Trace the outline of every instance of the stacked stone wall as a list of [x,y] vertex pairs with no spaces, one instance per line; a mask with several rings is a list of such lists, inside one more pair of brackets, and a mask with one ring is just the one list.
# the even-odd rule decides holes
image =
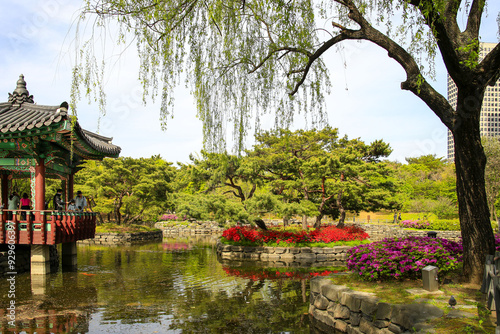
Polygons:
[[161,241],[163,237],[162,231],[152,231],[150,232],[121,233],[96,233],[95,238],[78,241],[78,244],[91,245],[127,245],[138,244],[156,241]]
[[[369,235],[371,241],[380,241],[386,238],[402,237],[411,236],[427,236],[429,230],[417,230],[405,229],[398,226],[392,225],[381,225],[367,224],[363,224],[359,226],[364,229]],[[461,238],[461,231],[433,231],[437,233],[437,237],[457,241]]]
[[[226,229],[219,226],[218,222],[210,221],[203,222],[194,222],[190,223],[184,222],[159,222],[155,224],[155,228],[162,229],[164,236],[203,234],[221,234]],[[387,238],[411,236],[427,236],[428,230],[415,230],[405,229],[395,225],[360,224],[359,226],[365,230],[370,236],[370,240],[375,241],[379,241]],[[444,238],[455,241],[459,240],[461,236],[460,231],[434,231],[437,232],[437,237]],[[282,221],[274,220],[265,220],[267,226],[282,226]]]
[[333,332],[334,329],[342,333],[359,334],[363,333],[384,334],[394,334],[416,332],[432,332],[432,326],[425,322],[431,319],[443,316],[444,311],[433,305],[424,303],[412,304],[391,304],[383,302],[373,294],[364,292],[358,292],[350,289],[345,286],[335,285],[327,278],[313,278],[310,284],[310,302],[309,313],[313,321],[314,326],[327,333]]
[[326,247],[322,248],[318,247],[261,247],[239,246],[226,245],[218,242],[216,246],[217,253],[222,260],[252,260],[264,262],[286,263],[289,266],[321,266],[344,265],[347,258],[347,250],[352,248],[348,246]]
[[159,222],[155,224],[155,228],[162,229],[164,237],[175,235],[185,235],[208,234],[221,234],[226,229],[219,226],[218,222],[210,221],[206,221],[204,222],[194,222],[190,223],[180,222]]

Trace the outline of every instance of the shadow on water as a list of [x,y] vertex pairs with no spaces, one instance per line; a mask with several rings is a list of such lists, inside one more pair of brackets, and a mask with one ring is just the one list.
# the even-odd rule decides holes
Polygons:
[[16,275],[15,323],[8,323],[8,308],[12,299],[8,297],[9,284],[5,278],[0,279],[0,304],[1,332],[52,333],[279,333],[321,333],[311,326],[308,314],[309,300],[309,278],[322,269],[310,272],[303,269],[292,273],[284,269],[267,268],[242,265],[234,268],[227,264],[222,265],[217,259],[214,239],[177,238],[165,240],[161,243],[124,247],[78,246],[78,272],[56,272],[49,276],[43,293],[33,290],[30,274]]

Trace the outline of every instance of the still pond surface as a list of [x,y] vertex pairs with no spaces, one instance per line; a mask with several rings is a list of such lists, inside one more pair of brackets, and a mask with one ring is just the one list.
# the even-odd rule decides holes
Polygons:
[[[329,273],[324,269],[317,269],[313,272],[301,270],[251,267],[239,264],[230,265],[220,263],[217,258],[214,241],[185,238],[165,240],[161,243],[124,247],[78,246],[78,271],[50,274],[44,294],[33,294],[29,273],[18,275],[16,279],[16,332],[37,333],[312,333],[308,316],[309,280],[311,276]],[[7,298],[8,282],[2,278],[0,285],[2,299],[0,308],[3,313],[10,302]],[[4,313],[0,333],[11,333]]]

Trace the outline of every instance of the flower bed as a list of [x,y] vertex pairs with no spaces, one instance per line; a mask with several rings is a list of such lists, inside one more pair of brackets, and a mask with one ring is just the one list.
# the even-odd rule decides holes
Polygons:
[[343,241],[362,241],[369,237],[367,233],[357,226],[347,226],[343,228],[338,228],[334,226],[308,231],[289,231],[278,229],[271,229],[267,231],[249,227],[241,227],[237,226],[224,231],[222,236],[224,241],[234,242],[247,245],[252,245],[256,246],[261,245],[274,246],[272,245],[289,246],[297,246],[314,243],[321,243],[325,244]]
[[459,243],[440,238],[418,237],[408,237],[402,238],[386,239],[382,241],[351,248],[348,252],[348,256],[347,265],[350,270],[357,273],[365,279],[370,280],[393,278],[402,278],[404,277],[415,278],[420,276],[421,269],[428,265],[433,265],[439,268],[440,274],[456,269],[458,265],[462,260],[462,245]]
[[460,224],[458,220],[447,220],[441,219],[443,220],[438,220],[430,222],[426,220],[406,220],[399,222],[399,226],[403,228],[422,229],[431,230],[460,231]]
[[400,228],[401,227],[406,228],[425,229],[429,228],[431,224],[427,221],[415,220],[417,221],[409,220],[404,220],[399,223]]

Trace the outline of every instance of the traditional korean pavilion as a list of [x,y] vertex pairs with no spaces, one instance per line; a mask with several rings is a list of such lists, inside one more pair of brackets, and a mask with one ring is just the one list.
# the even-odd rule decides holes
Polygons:
[[[84,159],[101,160],[106,157],[118,157],[121,150],[118,146],[112,144],[112,138],[102,136],[81,128],[76,117],[68,114],[68,102],[63,102],[57,106],[45,106],[36,104],[27,89],[24,76],[20,75],[16,88],[12,94],[9,93],[8,101],[0,104],[0,153],[1,201],[3,210],[0,210],[0,244],[7,244],[12,236],[8,230],[15,227],[15,244],[52,245],[59,243],[73,243],[76,250],[76,240],[91,238],[95,233],[95,213],[78,213],[56,212],[45,210],[45,177],[62,180],[63,195],[67,202],[73,195],[73,178]],[[18,178],[30,178],[32,209],[23,221],[15,211],[12,220],[7,220],[9,212],[7,203],[11,188],[12,180]],[[33,270],[33,247],[32,249],[32,272]]]

